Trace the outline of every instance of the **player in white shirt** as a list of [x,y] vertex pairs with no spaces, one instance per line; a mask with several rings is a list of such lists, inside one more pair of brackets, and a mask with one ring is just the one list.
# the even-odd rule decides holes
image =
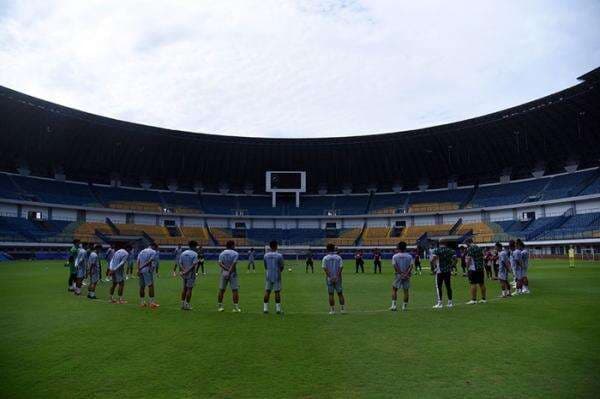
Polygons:
[[81,295],[81,288],[83,284],[83,280],[84,280],[87,274],[87,256],[86,243],[79,246],[76,257],[74,262],[76,271],[76,278],[75,283],[76,283],[75,287],[74,294],[78,296]]
[[340,310],[343,315],[345,312],[345,299],[343,294],[342,277],[343,262],[341,257],[335,252],[335,245],[330,242],[327,246],[327,253],[322,260],[322,269],[324,270],[328,292],[329,303],[330,309],[329,314],[331,315],[335,314],[335,305],[334,292],[337,292],[340,306]]
[[517,247],[521,252],[522,270],[521,269],[522,285],[522,293],[526,294],[530,293],[528,281],[529,254],[529,253],[521,239],[517,239],[516,243]]
[[147,305],[151,308],[154,309],[160,306],[154,299],[155,295],[154,282],[153,274],[155,270],[155,261],[158,247],[156,243],[152,243],[147,247],[139,252],[137,258],[137,274],[139,281],[140,307],[146,307],[145,296],[145,288],[148,287],[149,304]]
[[497,277],[499,282],[501,286],[502,293],[501,297],[506,298],[511,297],[510,285],[508,281],[508,274],[512,272],[510,261],[510,253],[508,249],[503,249],[502,244],[498,241],[495,245],[496,250],[498,253],[498,270]]
[[284,268],[284,260],[282,255],[277,251],[278,245],[277,241],[274,240],[269,243],[270,249],[263,257],[265,272],[265,291],[263,301],[263,313],[268,313],[268,309],[271,291],[275,292],[276,313],[281,314],[281,298],[280,294],[281,290],[281,275]]
[[180,257],[183,251],[183,250],[180,244],[178,244],[174,252],[174,262],[173,271],[172,273],[174,278],[177,274],[176,273],[180,265],[179,266]]
[[90,280],[90,284],[88,287],[88,293],[87,297],[90,299],[97,299],[95,291],[97,284],[101,279],[100,259],[99,255],[98,255],[102,248],[103,247],[98,244],[93,247],[88,259],[88,263]]
[[198,263],[197,242],[195,241],[189,241],[189,248],[180,254],[178,264],[180,269],[179,273],[182,278],[183,282],[181,297],[181,310],[191,310],[192,308],[190,304],[192,295],[192,291],[195,284],[196,276],[196,268]]
[[523,271],[522,252],[517,246],[515,240],[509,240],[509,247],[511,251],[510,257],[511,267],[512,268],[516,283],[516,289],[513,295],[518,295],[522,294],[522,282],[523,284],[522,275]]
[[407,244],[403,241],[398,243],[397,248],[398,252],[392,257],[392,263],[395,273],[395,279],[392,288],[392,303],[390,309],[392,311],[397,311],[397,293],[398,289],[403,289],[403,300],[402,311],[406,310],[408,305],[409,297],[410,279],[414,262],[412,255],[406,252]]
[[231,287],[233,303],[233,312],[241,312],[239,305],[239,288],[237,270],[237,262],[240,255],[234,249],[235,245],[234,241],[229,240],[226,244],[226,248],[219,256],[218,263],[221,270],[218,295],[218,311],[220,312],[224,311],[223,300],[224,293],[228,285]]
[[[110,246],[105,255],[105,258],[107,262],[107,264],[108,266],[109,265],[115,252],[114,245],[115,244],[110,244]],[[110,277],[110,268],[107,266],[106,273],[106,277],[105,281],[108,282],[111,280]]]
[[[132,244],[128,244],[123,248],[117,250],[111,260],[109,267],[112,280],[112,284],[110,291],[111,302],[114,303],[124,304],[128,302],[123,299],[124,286],[125,282],[125,265],[127,262],[129,257],[129,253],[132,249]],[[114,297],[114,291],[118,285],[118,292],[119,300],[117,301]]]

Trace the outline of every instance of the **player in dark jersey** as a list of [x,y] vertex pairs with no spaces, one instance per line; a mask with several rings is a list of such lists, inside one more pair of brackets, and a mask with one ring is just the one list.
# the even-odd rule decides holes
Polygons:
[[202,247],[201,247],[196,250],[196,251],[198,255],[198,261],[196,267],[196,275],[199,275],[200,270],[202,274],[202,275],[206,275],[205,266],[205,258],[204,253]]
[[373,254],[374,262],[374,273],[376,274],[378,270],[380,275],[381,273],[381,254],[379,250],[380,249],[375,249]]
[[355,274],[358,273],[359,273],[359,268],[363,274],[364,272],[364,265],[363,252],[362,250],[358,250],[355,254],[355,270],[356,268]]
[[443,292],[442,288],[445,284],[448,299],[447,303],[447,307],[453,307],[451,281],[452,268],[455,267],[457,259],[456,252],[456,248],[455,243],[440,243],[443,244],[432,252],[431,262],[436,274],[436,287],[437,303],[432,307],[437,309],[442,308]]
[[[459,246],[459,251],[460,263],[462,271],[462,275],[463,277],[467,275],[466,272],[467,268],[466,257],[466,252],[467,248],[463,245]],[[456,267],[454,270],[456,271]]]
[[[465,253],[465,257],[468,268],[468,275],[470,287],[471,300],[466,304],[486,303],[486,290],[484,274],[485,263],[483,249],[473,243],[472,239],[468,239],[467,242],[468,247]],[[481,295],[481,300],[477,303],[477,286],[479,286]]]
[[308,273],[308,269],[310,268],[311,269],[311,273],[314,273],[313,255],[311,251],[310,250],[307,254],[305,272]]
[[422,273],[421,261],[420,258],[419,251],[418,249],[413,252],[414,263],[415,267],[415,275],[417,272],[420,276]]
[[492,279],[493,274],[492,276],[493,258],[492,251],[488,249],[488,250],[485,251],[484,259],[484,263],[486,278],[488,279]]
[[493,280],[498,280],[499,268],[499,252],[500,252],[496,246],[492,249],[492,258],[493,276]]

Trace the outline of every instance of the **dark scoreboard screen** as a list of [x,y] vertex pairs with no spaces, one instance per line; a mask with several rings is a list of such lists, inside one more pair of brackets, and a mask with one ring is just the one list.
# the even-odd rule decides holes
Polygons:
[[276,190],[292,190],[301,189],[302,185],[302,177],[301,173],[282,173],[272,172],[270,177],[271,189]]

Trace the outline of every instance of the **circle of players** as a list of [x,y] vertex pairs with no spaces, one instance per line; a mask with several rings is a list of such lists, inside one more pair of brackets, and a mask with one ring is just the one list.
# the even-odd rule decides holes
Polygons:
[[[502,298],[529,293],[528,278],[529,253],[521,240],[511,240],[505,249],[499,242],[491,249],[485,250],[467,239],[466,244],[457,249],[455,242],[440,242],[438,248],[430,249],[431,273],[435,276],[436,302],[433,308],[443,308],[443,288],[445,287],[447,298],[446,307],[453,307],[451,275],[457,273],[457,264],[460,258],[463,275],[469,279],[471,300],[466,304],[486,303],[485,279],[495,278],[500,282]],[[136,255],[130,243],[117,250],[111,245],[105,255],[108,265],[106,281],[112,283],[110,289],[110,302],[120,304],[128,303],[123,298],[125,282],[134,273],[134,264],[139,283],[140,306],[154,308],[161,306],[155,300],[154,276],[159,274],[159,254],[157,245],[153,243]],[[85,245],[75,239],[68,258],[69,275],[68,290],[79,296],[87,277],[87,298],[96,299],[96,287],[102,276],[100,257],[102,245]],[[175,252],[175,263],[172,276],[178,275],[182,278],[181,310],[191,310],[192,293],[198,274],[206,274],[204,267],[204,258],[195,241],[190,241],[187,250],[178,246]],[[398,311],[397,298],[399,289],[403,294],[401,310],[406,310],[409,302],[410,281],[413,272],[422,274],[420,257],[417,251],[408,252],[406,242],[399,242],[392,260],[395,275],[392,286],[390,311]],[[220,271],[217,301],[219,313],[224,311],[223,299],[228,285],[232,291],[233,312],[241,312],[239,305],[239,288],[237,267],[239,256],[233,241],[228,241],[225,248],[217,258]],[[276,313],[282,313],[281,303],[282,275],[284,268],[284,257],[278,250],[278,241],[271,241],[264,256],[265,282],[263,313],[269,313],[270,292],[274,292]],[[335,297],[337,293],[340,312],[345,313],[345,301],[342,282],[343,261],[334,244],[327,244],[327,253],[322,260],[322,268],[324,272],[329,304],[329,314],[336,314]],[[356,273],[364,272],[363,251],[359,250],[355,255]],[[377,249],[374,253],[374,271],[381,273],[381,254]],[[306,259],[306,271],[314,272],[313,258],[310,252]],[[248,253],[248,270],[254,269],[254,250]],[[512,284],[516,289],[512,293],[508,278],[511,273],[514,277]],[[477,300],[478,288],[481,296]]]

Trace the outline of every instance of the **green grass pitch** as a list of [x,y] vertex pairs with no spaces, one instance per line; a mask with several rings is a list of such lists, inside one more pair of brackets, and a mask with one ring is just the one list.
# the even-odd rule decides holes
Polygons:
[[231,313],[231,294],[226,295],[226,313],[216,312],[217,273],[215,263],[208,263],[209,274],[197,281],[190,313],[179,310],[180,280],[167,274],[170,264],[163,260],[156,286],[160,310],[141,309],[137,305],[137,279],[126,283],[127,306],[107,304],[108,283],[99,285],[97,302],[75,297],[66,291],[67,269],[59,262],[0,262],[0,398],[62,397],[112,398],[251,398],[397,398],[512,398],[597,397],[600,390],[600,262],[579,262],[575,270],[569,270],[565,261],[534,261],[530,269],[531,295],[504,300],[496,299],[500,291],[496,282],[488,282],[490,302],[484,305],[463,305],[469,299],[465,278],[453,277],[456,308],[433,310],[434,297],[433,278],[428,274],[413,277],[409,312],[388,312],[392,276],[389,263],[384,263],[384,275],[354,275],[352,262],[346,262],[344,281],[348,315],[328,315],[324,280],[320,270],[306,276],[301,264],[283,275],[283,315],[262,315],[263,273],[245,274],[245,262],[240,264],[240,314]]

